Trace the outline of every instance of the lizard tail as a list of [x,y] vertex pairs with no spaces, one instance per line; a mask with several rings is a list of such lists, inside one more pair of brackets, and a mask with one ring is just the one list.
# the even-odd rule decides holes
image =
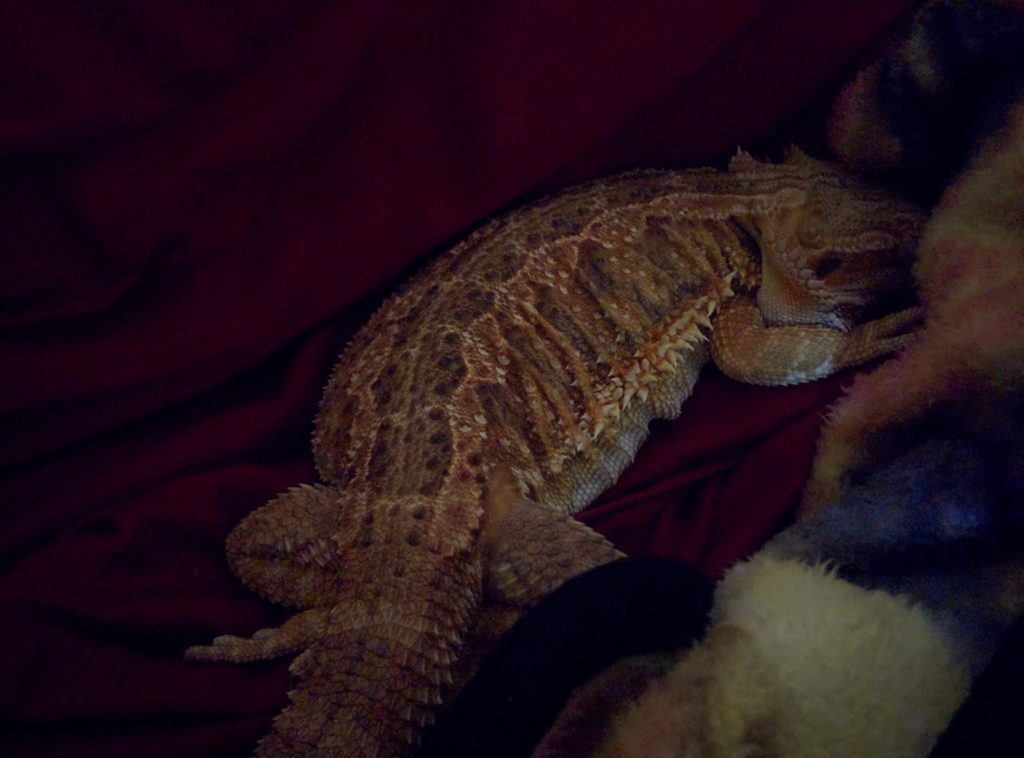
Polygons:
[[410,754],[419,742],[423,728],[431,722],[451,676],[473,608],[480,599],[466,594],[464,587],[472,582],[473,567],[465,563],[435,571],[426,593],[418,589],[415,598],[403,597],[398,603],[392,595],[400,588],[388,587],[377,597],[340,603],[326,611],[319,636],[295,659],[290,669],[298,682],[289,695],[291,703],[274,721],[273,731],[261,741],[257,756],[305,755],[398,756]]

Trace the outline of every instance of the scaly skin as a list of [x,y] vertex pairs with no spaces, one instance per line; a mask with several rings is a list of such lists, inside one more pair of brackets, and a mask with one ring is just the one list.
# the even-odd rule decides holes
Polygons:
[[615,481],[644,439],[651,419],[675,417],[711,353],[725,372],[750,383],[781,384],[809,380],[892,351],[905,343],[918,314],[913,310],[851,328],[861,309],[907,284],[910,251],[923,218],[915,208],[798,153],[780,165],[761,164],[741,153],[725,171],[633,172],[575,188],[490,222],[442,257],[379,310],[342,355],[325,391],[313,443],[323,485],[293,489],[247,517],[228,538],[228,559],[240,579],[266,598],[301,609],[285,626],[245,639],[225,636],[188,652],[193,659],[243,661],[301,651],[292,669],[300,681],[259,754],[407,755],[457,669],[464,645],[490,619],[515,617],[494,609],[525,609],[570,577],[620,555],[606,541],[567,515],[582,508]]

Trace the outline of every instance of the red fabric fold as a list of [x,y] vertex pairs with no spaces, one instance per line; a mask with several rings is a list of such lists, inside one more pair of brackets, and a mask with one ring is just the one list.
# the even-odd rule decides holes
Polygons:
[[[719,160],[738,145],[757,145],[791,122],[810,98],[840,83],[866,46],[902,17],[911,0],[742,0],[716,4],[700,2],[422,3],[253,1],[248,4],[57,0],[0,7],[0,646],[0,752],[22,755],[221,755],[246,753],[285,701],[287,661],[241,667],[184,663],[182,649],[226,630],[244,634],[279,621],[284,612],[258,600],[228,575],[222,539],[244,514],[293,483],[314,480],[308,437],[317,399],[334,357],[404,271],[499,209],[569,182],[637,165],[689,165]],[[637,463],[585,518],[627,548],[692,560],[713,575],[761,542],[784,520],[805,475],[820,413],[840,381],[783,390],[740,387],[711,372],[676,422],[660,424]]]

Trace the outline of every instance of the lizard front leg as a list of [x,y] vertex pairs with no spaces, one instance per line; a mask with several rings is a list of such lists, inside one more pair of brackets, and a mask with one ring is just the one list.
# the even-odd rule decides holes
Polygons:
[[921,321],[924,312],[919,308],[911,308],[860,324],[848,331],[815,324],[768,325],[756,304],[749,299],[738,297],[725,304],[714,322],[711,339],[711,351],[714,362],[725,374],[744,383],[773,386],[797,384],[825,377],[847,367],[858,365],[900,350],[914,339],[911,329]]
[[[860,324],[846,332],[820,325],[767,326],[756,305],[751,300],[736,298],[724,307],[714,325],[711,348],[713,360],[724,373],[746,383],[768,385],[788,385],[822,378],[842,369],[864,363],[903,349],[916,337],[912,330],[923,318],[922,308],[911,308]],[[893,385],[905,385],[905,354],[856,382],[850,397],[832,412],[819,445],[811,479],[805,491],[800,517],[807,517],[823,505],[836,500],[850,472],[866,465],[872,428],[885,428],[892,419],[904,415],[908,404],[894,401],[900,394]]]

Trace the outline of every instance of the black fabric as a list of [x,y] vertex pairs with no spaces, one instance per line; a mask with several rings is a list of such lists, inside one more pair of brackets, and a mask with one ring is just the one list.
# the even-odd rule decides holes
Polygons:
[[634,557],[613,562],[571,580],[519,620],[484,661],[480,670],[427,736],[421,755],[434,758],[481,757],[497,758],[528,755],[558,715],[573,690],[623,656],[680,649],[703,633],[712,599],[712,583],[692,567],[674,561],[650,557]]
[[880,107],[903,146],[903,158],[898,173],[909,191],[929,202],[935,201],[964,163],[977,143],[1003,126],[1008,110],[1024,94],[1024,59],[1019,50],[1024,34],[1024,14],[1018,4],[969,3],[944,0],[933,3],[919,14],[909,35],[916,41],[915,54],[892,55],[883,62],[878,94]]
[[970,697],[958,711],[931,754],[932,758],[962,758],[966,756],[983,756],[987,758],[998,758],[1002,756],[1019,756],[1024,754],[1024,743],[1020,732],[1021,704],[1024,700],[1024,619],[1020,619],[1004,638],[995,656],[974,684]]

